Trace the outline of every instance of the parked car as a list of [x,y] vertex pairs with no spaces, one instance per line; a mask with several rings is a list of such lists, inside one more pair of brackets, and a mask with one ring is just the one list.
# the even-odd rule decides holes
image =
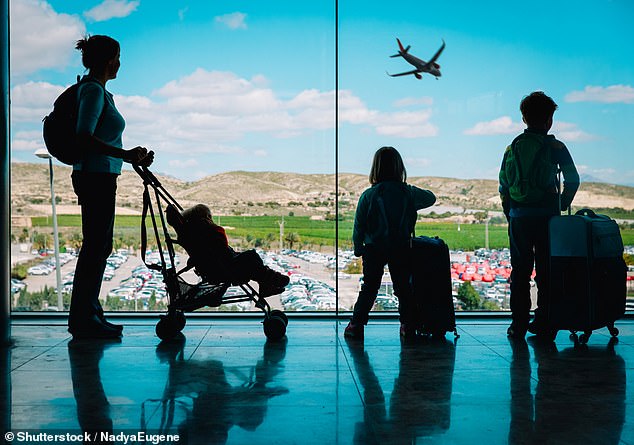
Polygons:
[[13,278],[11,280],[11,293],[15,293],[19,292],[27,287],[26,283],[25,283],[20,280]]
[[36,266],[32,266],[27,270],[27,274],[32,275],[47,275],[51,273],[52,269],[46,266],[40,265]]

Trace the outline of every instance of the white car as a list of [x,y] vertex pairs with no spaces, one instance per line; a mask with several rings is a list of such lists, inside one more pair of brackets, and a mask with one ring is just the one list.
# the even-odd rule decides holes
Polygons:
[[51,270],[50,268],[43,266],[31,266],[26,272],[30,275],[46,275],[50,274]]

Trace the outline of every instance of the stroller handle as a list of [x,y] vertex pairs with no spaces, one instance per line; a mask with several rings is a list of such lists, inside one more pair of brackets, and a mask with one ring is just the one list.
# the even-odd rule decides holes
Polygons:
[[136,172],[143,180],[145,185],[149,185],[154,189],[156,193],[160,195],[164,200],[173,205],[179,210],[182,211],[183,209],[181,205],[167,192],[155,175],[151,172],[147,166],[142,166],[138,164],[132,164],[133,168]]
[[142,166],[138,164],[132,164],[133,168],[142,179],[150,184],[154,185],[161,188],[161,183],[156,177],[149,169],[147,166]]

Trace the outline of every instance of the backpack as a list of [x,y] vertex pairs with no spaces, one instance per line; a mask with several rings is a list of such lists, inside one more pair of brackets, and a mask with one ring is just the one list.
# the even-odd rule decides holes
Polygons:
[[52,112],[43,119],[43,136],[46,147],[49,153],[61,162],[68,165],[72,165],[82,160],[84,156],[84,152],[77,142],[76,138],[77,134],[76,131],[78,115],[78,89],[81,83],[89,81],[99,83],[95,80],[80,80],[78,75],[77,83],[73,84],[60,94],[54,103]]
[[534,204],[542,200],[546,191],[552,186],[556,173],[556,166],[552,159],[550,146],[547,142],[548,136],[529,133],[524,133],[514,139],[506,154],[503,170],[509,189],[510,198],[519,203],[528,204]]
[[371,203],[368,209],[368,215],[374,211],[374,207],[378,208],[379,217],[375,222],[379,225],[373,230],[372,243],[377,246],[383,249],[398,246],[403,247],[409,243],[414,234],[410,227],[412,222],[411,214],[415,213],[412,194],[410,190],[404,196],[404,211],[396,227],[390,227],[383,196],[383,189],[379,188],[375,194]]

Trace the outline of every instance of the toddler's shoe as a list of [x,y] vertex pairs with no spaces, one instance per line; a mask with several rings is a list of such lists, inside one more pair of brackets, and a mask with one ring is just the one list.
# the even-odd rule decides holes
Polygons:
[[282,288],[288,285],[290,281],[290,277],[287,275],[277,272],[275,272],[272,276],[271,280],[271,284],[275,286],[276,287],[282,287]]
[[283,293],[285,289],[284,285],[283,287],[275,286],[273,283],[267,282],[264,283],[259,283],[258,292],[259,296],[263,298],[269,297],[275,295]]

